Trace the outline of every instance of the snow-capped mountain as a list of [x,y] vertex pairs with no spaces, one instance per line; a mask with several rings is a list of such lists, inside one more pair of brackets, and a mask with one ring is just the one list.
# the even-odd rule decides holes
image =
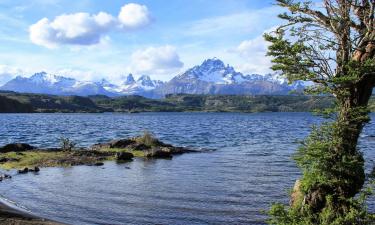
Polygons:
[[107,92],[102,86],[96,83],[90,82],[86,82],[78,81],[72,78],[68,78],[51,74],[47,74],[46,72],[42,72],[34,74],[30,78],[18,76],[16,78],[8,82],[0,88],[2,90],[7,90],[19,92],[30,93],[52,94],[57,95],[87,95],[98,94],[111,95],[111,93]]
[[[206,60],[200,65],[192,68],[174,78],[160,87],[155,89],[154,92],[155,96],[164,96],[168,94],[186,93],[187,94],[241,94],[250,95],[272,94],[276,95],[287,94],[291,91],[296,89],[300,90],[304,88],[296,84],[289,85],[285,78],[276,73],[264,75],[255,74],[249,75],[244,75],[241,73],[236,71],[233,67],[226,65],[220,60],[216,58]],[[298,84],[304,84],[303,82]]]
[[0,90],[6,90],[20,92],[49,94],[62,95],[79,95],[83,96],[92,95],[105,95],[109,96],[132,95],[138,95],[155,98],[161,98],[168,94],[175,94],[179,93],[192,94],[228,94],[251,95],[265,95],[269,94],[276,95],[284,95],[294,90],[301,90],[309,84],[305,82],[299,81],[289,85],[285,78],[277,73],[263,75],[257,74],[245,75],[236,71],[233,67],[226,65],[220,60],[215,58],[205,60],[202,64],[189,69],[185,72],[176,76],[167,82],[152,80],[150,76],[144,75],[136,79],[130,74],[124,77],[121,82],[115,84],[103,79],[97,82],[86,82],[42,72],[35,74],[28,78],[19,76],[10,81],[1,87]]
[[162,85],[163,83],[162,81],[154,80],[152,80],[149,76],[145,75],[143,75],[136,80],[134,78],[132,74],[129,74],[129,75],[125,77],[123,82],[121,84],[117,85],[112,84],[108,83],[103,83],[103,87],[108,91],[114,93],[125,95],[136,95],[149,96],[149,92]]

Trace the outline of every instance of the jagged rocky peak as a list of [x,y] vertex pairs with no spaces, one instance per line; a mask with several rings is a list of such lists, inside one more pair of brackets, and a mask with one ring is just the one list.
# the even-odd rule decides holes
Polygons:
[[144,86],[148,86],[152,87],[154,86],[154,82],[151,80],[150,76],[146,75],[142,75],[142,76],[138,78],[137,82],[141,83],[140,84]]
[[200,68],[205,69],[213,69],[211,68],[220,69],[224,69],[225,67],[225,66],[224,62],[219,59],[215,57],[211,59],[206,59],[200,66]]
[[136,82],[132,74],[131,73],[129,74],[125,77],[124,85],[130,85],[135,83]]

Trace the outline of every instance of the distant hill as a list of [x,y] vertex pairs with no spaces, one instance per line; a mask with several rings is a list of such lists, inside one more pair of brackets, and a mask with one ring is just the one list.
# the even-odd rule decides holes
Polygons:
[[[105,110],[97,106],[90,98],[78,96],[57,96],[53,95],[33,94],[20,93],[10,92],[0,92],[0,99],[7,99],[0,103],[0,112],[3,112],[7,109],[12,108],[16,109],[11,112],[104,112]],[[14,107],[16,104],[17,108]]]
[[30,104],[22,103],[18,101],[4,96],[0,96],[0,113],[28,113],[33,112],[33,108]]
[[256,74],[246,75],[236,71],[232,66],[226,65],[220,59],[214,58],[205,60],[202,64],[189,69],[187,71],[176,76],[169,81],[165,82],[151,79],[150,76],[144,75],[140,77],[136,80],[131,73],[123,79],[120,83],[114,84],[104,79],[98,82],[87,82],[43,72],[37,73],[29,77],[19,76],[0,87],[0,90],[14,91],[22,93],[31,93],[61,95],[75,95],[79,96],[100,95],[105,95],[113,97],[128,95],[137,95],[152,98],[163,98],[168,94],[197,94],[220,95],[288,95],[290,91],[302,91],[309,83],[298,81],[290,85],[285,78],[276,73],[263,75]]
[[[110,97],[103,95],[95,95],[86,97],[78,96],[64,96],[37,94],[30,94],[11,92],[0,92],[0,112],[85,112],[89,113],[94,112],[170,112],[196,111],[217,112],[307,112],[319,109],[323,109],[333,105],[333,98],[329,97],[295,96],[277,96],[257,95],[251,96],[229,95],[199,95],[173,94],[167,95],[165,99],[151,99],[140,96],[132,96]],[[375,105],[372,99],[372,109],[375,109]]]

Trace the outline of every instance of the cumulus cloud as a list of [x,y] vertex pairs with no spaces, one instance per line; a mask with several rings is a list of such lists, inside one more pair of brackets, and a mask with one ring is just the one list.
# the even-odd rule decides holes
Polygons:
[[239,55],[243,59],[244,63],[237,66],[238,70],[242,71],[242,72],[250,74],[254,73],[263,74],[271,72],[270,66],[272,65],[271,61],[271,57],[266,56],[267,51],[269,43],[264,40],[263,36],[259,36],[253,39],[247,40],[240,43],[233,52]]
[[147,25],[151,22],[150,18],[150,14],[147,7],[145,5],[141,5],[133,3],[130,3],[123,6],[118,16],[119,21],[122,27],[126,29],[134,29],[142,27]]
[[151,47],[141,50],[134,52],[131,57],[131,70],[137,73],[165,74],[166,73],[173,72],[177,70],[182,68],[184,64],[182,63],[178,54],[174,46],[167,45],[166,46],[156,47]]
[[49,21],[46,17],[31,26],[30,27],[30,38],[33,43],[50,48],[56,47],[59,44],[91,45],[100,43],[103,36],[114,24],[115,19],[111,15],[101,12],[95,15],[91,15],[87,13],[65,14],[56,17],[53,21]]
[[31,41],[36,44],[49,48],[54,48],[60,45],[93,45],[101,43],[109,32],[117,27],[120,27],[126,29],[134,29],[148,25],[150,22],[150,16],[146,6],[132,3],[123,6],[117,18],[105,12],[100,12],[97,14],[91,14],[82,12],[71,14],[65,14],[58,16],[52,20],[44,18],[29,27],[29,36]]

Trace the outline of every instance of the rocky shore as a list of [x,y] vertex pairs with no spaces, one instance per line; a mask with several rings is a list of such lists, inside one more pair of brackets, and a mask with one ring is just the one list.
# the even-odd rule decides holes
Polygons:
[[197,151],[182,147],[178,147],[167,144],[157,139],[148,133],[142,136],[134,137],[133,138],[113,140],[107,143],[99,143],[87,148],[75,148],[73,144],[69,141],[65,141],[61,148],[45,149],[40,149],[25,143],[14,143],[6,145],[0,148],[0,168],[5,169],[19,169],[18,173],[38,172],[43,167],[52,167],[59,166],[64,167],[80,165],[97,166],[103,165],[104,161],[113,160],[120,162],[125,162],[131,160],[136,157],[148,159],[154,159],[158,158],[171,159],[175,155]]
[[61,223],[41,218],[34,215],[28,212],[8,203],[5,201],[0,199],[0,224],[5,225],[63,225],[65,224]]

